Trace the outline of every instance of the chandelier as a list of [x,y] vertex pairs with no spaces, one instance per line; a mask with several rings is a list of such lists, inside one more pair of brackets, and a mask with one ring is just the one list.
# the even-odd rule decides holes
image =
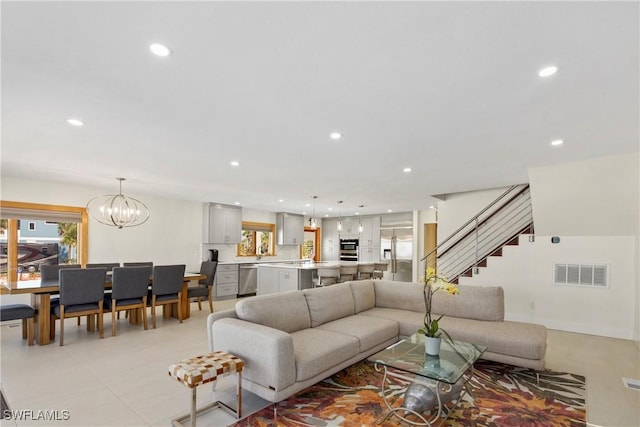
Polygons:
[[315,198],[316,200],[318,196],[312,196],[313,204],[313,217],[312,215],[309,219],[309,226],[314,229],[318,227],[317,226],[315,214]]
[[149,210],[145,204],[134,198],[126,196],[122,194],[122,183],[126,178],[116,177],[119,182],[120,189],[118,195],[106,195],[95,197],[88,202],[86,207],[89,215],[95,220],[102,224],[119,228],[130,227],[141,225],[149,219],[150,215]]

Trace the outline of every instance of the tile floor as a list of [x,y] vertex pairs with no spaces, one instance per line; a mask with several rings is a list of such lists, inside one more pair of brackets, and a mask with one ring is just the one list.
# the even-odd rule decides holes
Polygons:
[[[167,375],[167,368],[173,362],[207,352],[206,325],[208,310],[198,311],[194,303],[191,318],[180,324],[174,319],[159,319],[158,329],[145,331],[140,327],[130,326],[124,318],[118,322],[118,336],[110,337],[110,315],[105,316],[105,339],[101,340],[73,322],[65,322],[65,347],[59,347],[56,340],[52,345],[28,347],[22,339],[19,324],[4,324],[0,327],[1,357],[0,385],[11,409],[68,411],[69,419],[56,421],[31,420],[27,421],[1,420],[1,426],[169,426],[171,419],[189,411],[191,391]],[[636,342],[549,330],[547,367],[554,370],[571,372],[587,376],[588,426],[640,426],[640,392],[623,387],[622,377],[640,379],[640,345]],[[220,381],[213,397],[209,385],[198,388],[198,404],[220,399],[231,404],[235,401],[235,385],[226,379]],[[223,410],[215,410],[198,418],[198,425],[211,427],[226,426],[235,420]],[[269,403],[248,393],[242,396],[245,415]],[[232,307],[236,300],[214,302],[216,311]]]

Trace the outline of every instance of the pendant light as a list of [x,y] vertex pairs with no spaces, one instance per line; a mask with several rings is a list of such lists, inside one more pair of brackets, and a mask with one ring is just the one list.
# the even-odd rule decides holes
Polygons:
[[340,233],[341,232],[343,228],[342,223],[342,219],[340,213],[340,205],[344,202],[342,201],[338,201],[338,210],[339,220],[337,225],[337,229]]
[[315,215],[315,198],[316,200],[318,196],[312,196],[312,200],[313,208],[312,206],[313,216],[309,219],[310,227],[315,229],[317,226]]
[[88,202],[86,208],[89,215],[95,220],[102,224],[116,227],[119,229],[141,225],[149,219],[150,215],[149,210],[144,203],[136,199],[122,194],[122,183],[126,178],[116,177],[119,182],[119,193],[115,195],[106,195],[95,197]]

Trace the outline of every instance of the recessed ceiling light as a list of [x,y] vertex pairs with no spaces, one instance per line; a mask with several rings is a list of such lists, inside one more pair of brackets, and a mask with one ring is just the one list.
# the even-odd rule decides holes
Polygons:
[[431,209],[434,209],[435,207],[436,206],[432,205],[428,207]]
[[230,164],[231,166],[236,167],[240,165],[241,164],[237,161],[231,161]]
[[386,211],[389,213],[390,213],[393,211],[390,209]]
[[331,211],[334,209],[331,207],[329,207],[328,210]]
[[563,144],[565,142],[561,139],[557,139],[551,142],[552,147],[553,146],[559,146]]
[[233,204],[237,205],[240,205],[240,202],[237,201]]
[[284,199],[279,199],[278,202],[283,203],[284,201]]
[[355,215],[360,215],[360,213],[359,212],[355,212]]
[[308,203],[307,204],[306,202],[305,207],[309,207],[312,205]]
[[409,173],[413,170],[409,167],[405,167],[403,170],[403,172],[408,173]]
[[548,77],[553,75],[558,71],[558,67],[556,66],[547,66],[549,67],[542,68],[537,74],[541,77]]
[[334,140],[338,140],[341,139],[342,135],[341,133],[337,132],[333,132],[330,134],[330,138]]
[[149,46],[150,51],[154,54],[161,57],[166,57],[171,55],[172,51],[166,46],[161,44],[155,43]]
[[85,124],[84,122],[78,119],[72,118],[71,118],[67,120],[67,124],[68,123],[74,126],[81,127],[79,126],[84,126]]

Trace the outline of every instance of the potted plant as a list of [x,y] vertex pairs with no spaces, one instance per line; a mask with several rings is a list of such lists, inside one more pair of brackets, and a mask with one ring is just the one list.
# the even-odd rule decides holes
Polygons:
[[438,355],[440,350],[441,338],[443,332],[447,338],[451,340],[451,338],[445,330],[439,327],[439,322],[444,315],[434,318],[432,312],[432,303],[433,295],[438,291],[443,290],[451,295],[457,295],[459,291],[455,284],[450,283],[444,275],[438,274],[434,268],[429,267],[426,270],[424,281],[423,293],[425,305],[424,327],[419,329],[418,332],[425,335],[425,350],[428,355]]

